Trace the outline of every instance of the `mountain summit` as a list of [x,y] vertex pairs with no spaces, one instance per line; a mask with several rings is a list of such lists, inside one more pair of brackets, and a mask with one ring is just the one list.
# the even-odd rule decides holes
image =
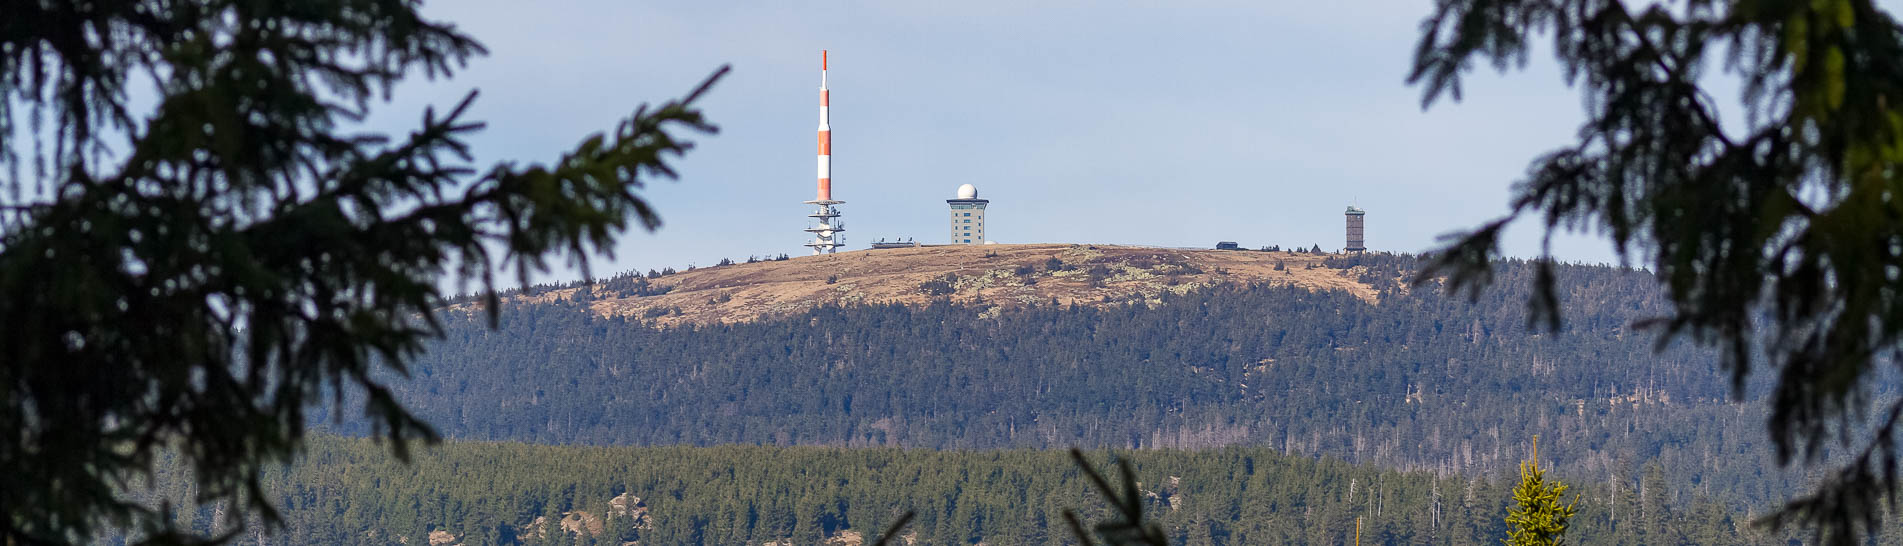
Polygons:
[[601,316],[642,318],[662,325],[748,322],[787,315],[827,304],[922,304],[937,300],[1014,308],[1037,303],[1088,304],[1153,300],[1166,293],[1182,294],[1196,289],[1222,285],[1260,284],[1343,291],[1365,301],[1375,301],[1381,281],[1363,280],[1365,268],[1329,264],[1328,254],[1293,251],[1243,251],[1100,245],[1033,244],[936,246],[856,251],[828,255],[736,263],[666,274],[616,276],[593,285],[542,290],[511,298],[518,302],[583,301]]

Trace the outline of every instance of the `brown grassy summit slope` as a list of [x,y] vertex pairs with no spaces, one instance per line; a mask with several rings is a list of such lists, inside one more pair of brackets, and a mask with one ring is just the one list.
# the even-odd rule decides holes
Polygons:
[[[1200,250],[1106,245],[996,244],[979,246],[959,245],[859,251],[694,269],[647,280],[661,295],[635,296],[596,286],[589,305],[604,316],[633,316],[667,325],[683,323],[741,322],[788,314],[823,304],[880,303],[922,304],[940,298],[965,304],[979,300],[996,306],[1016,306],[1039,302],[1088,303],[1146,298],[1225,283],[1286,284],[1320,290],[1343,290],[1372,302],[1378,290],[1357,280],[1360,271],[1326,268],[1323,255],[1285,252]],[[575,298],[578,288],[548,290],[519,300],[538,301]]]

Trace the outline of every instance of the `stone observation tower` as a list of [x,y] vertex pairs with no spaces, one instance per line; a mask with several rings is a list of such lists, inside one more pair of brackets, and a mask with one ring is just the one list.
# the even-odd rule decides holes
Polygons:
[[1366,251],[1364,235],[1364,223],[1365,211],[1353,206],[1348,206],[1345,213],[1346,223],[1346,252],[1361,252]]
[[986,243],[985,226],[985,214],[988,200],[978,198],[977,189],[971,184],[963,184],[957,189],[956,198],[947,200],[950,208],[950,231],[952,244],[982,244]]

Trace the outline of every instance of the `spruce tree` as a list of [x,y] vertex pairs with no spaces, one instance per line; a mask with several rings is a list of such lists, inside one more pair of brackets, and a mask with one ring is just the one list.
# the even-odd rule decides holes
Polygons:
[[445,111],[427,110],[415,131],[393,136],[353,129],[406,75],[446,76],[485,49],[450,23],[424,18],[417,0],[321,0],[290,2],[219,0],[130,0],[105,2],[9,1],[0,17],[0,364],[0,544],[82,543],[107,528],[153,527],[151,541],[191,541],[155,504],[130,501],[118,489],[154,474],[155,459],[170,447],[200,484],[194,501],[246,508],[224,511],[235,525],[250,511],[272,518],[259,475],[299,451],[312,404],[356,395],[362,406],[335,412],[366,415],[401,457],[409,440],[437,438],[387,387],[443,328],[432,311],[445,302],[445,286],[477,286],[495,320],[497,274],[524,281],[556,259],[607,252],[629,227],[654,229],[659,219],[637,192],[647,180],[674,176],[667,160],[692,146],[680,136],[714,130],[691,105],[713,78],[682,100],[635,112],[545,165],[473,163],[466,137],[483,126],[465,117],[475,93]]
[[1509,546],[1557,546],[1563,544],[1563,537],[1571,520],[1576,514],[1577,498],[1570,502],[1562,504],[1567,485],[1557,480],[1546,480],[1545,471],[1537,463],[1537,449],[1535,449],[1535,460],[1523,461],[1520,466],[1520,481],[1513,490],[1514,503],[1510,508],[1505,520],[1508,527],[1508,538],[1503,541]]
[[[1589,0],[1438,0],[1422,28],[1409,81],[1422,85],[1426,105],[1444,96],[1459,100],[1464,77],[1476,67],[1521,68],[1535,52],[1550,52],[1584,100],[1586,117],[1572,141],[1537,157],[1513,187],[1509,214],[1452,237],[1421,282],[1448,275],[1447,287],[1476,290],[1490,282],[1506,225],[1525,217],[1543,225],[1547,235],[1574,230],[1609,235],[1621,260],[1644,264],[1666,290],[1674,310],[1654,323],[1669,335],[1719,347],[1736,396],[1744,396],[1749,374],[1766,365],[1776,382],[1766,397],[1768,427],[1777,462],[1837,465],[1769,521],[1814,526],[1819,543],[1860,544],[1894,512],[1903,482],[1903,399],[1871,396],[1894,383],[1888,366],[1903,344],[1903,220],[1896,197],[1903,185],[1903,25],[1875,1],[1780,2],[1695,0],[1652,2]],[[1549,244],[1544,243],[1538,294],[1527,302],[1549,328],[1560,324],[1559,288]],[[1730,92],[1713,86],[1721,72],[1743,83],[1728,111],[1721,103]],[[1744,114],[1721,122],[1725,111]]]

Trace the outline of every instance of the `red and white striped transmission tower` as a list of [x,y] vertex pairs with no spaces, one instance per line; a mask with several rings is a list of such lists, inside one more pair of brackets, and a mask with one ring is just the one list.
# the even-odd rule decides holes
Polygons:
[[820,91],[817,162],[817,198],[803,203],[819,207],[809,217],[816,219],[816,224],[805,229],[813,238],[803,246],[812,247],[814,255],[832,253],[844,245],[844,238],[841,232],[845,231],[844,223],[839,220],[840,213],[834,206],[845,202],[832,199],[830,162],[831,154],[831,143],[828,111],[829,93],[826,83],[827,61],[827,52],[822,49],[822,80]]

